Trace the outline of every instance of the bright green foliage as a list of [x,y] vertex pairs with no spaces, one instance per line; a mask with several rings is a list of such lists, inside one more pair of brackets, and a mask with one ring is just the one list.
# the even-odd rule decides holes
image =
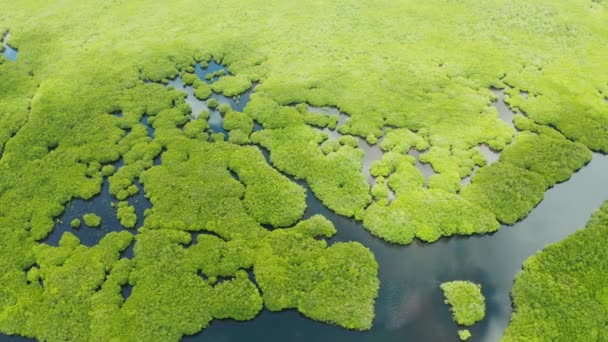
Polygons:
[[[81,245],[75,236],[68,232],[62,236],[58,247],[40,245],[33,249],[36,266],[32,267],[27,276],[28,282],[22,277],[22,293],[12,305],[5,308],[0,317],[2,330],[9,333],[19,333],[26,336],[34,336],[40,340],[58,341],[73,340],[94,340],[90,334],[90,325],[95,322],[89,314],[94,309],[93,296],[103,283],[107,272],[111,271],[119,257],[119,252],[127,248],[133,237],[128,233],[111,233],[104,237],[97,246],[89,248]],[[52,317],[52,324],[48,323]]]
[[413,147],[421,151],[426,150],[429,146],[427,139],[407,129],[394,129],[388,128],[384,138],[380,146],[384,151],[393,151],[399,153],[405,154]]
[[230,142],[238,144],[244,144],[249,143],[249,136],[253,130],[253,120],[247,115],[243,113],[236,111],[228,110],[224,115],[223,128],[230,132],[229,138]]
[[[240,239],[225,241],[213,235],[202,234],[193,242],[188,233],[168,229],[154,230],[142,229],[137,236],[133,261],[122,259],[114,267],[101,288],[92,298],[95,308],[92,312],[91,335],[93,340],[130,339],[144,339],[154,341],[175,340],[185,334],[192,334],[206,327],[213,318],[247,320],[256,316],[264,304],[272,310],[295,307],[309,317],[355,329],[369,329],[373,315],[373,302],[378,290],[377,265],[370,251],[356,243],[341,243],[327,249],[325,241],[313,237],[329,237],[335,233],[334,225],[322,217],[316,216],[292,228],[270,232],[261,240]],[[262,297],[244,270],[252,267],[264,297]],[[119,290],[128,283],[133,286],[132,295],[123,302]],[[220,276],[226,279],[223,283],[216,280]],[[286,301],[282,306],[277,306],[277,301]],[[191,247],[184,246],[192,242]]]
[[384,177],[378,177],[376,180],[376,184],[372,185],[371,193],[374,199],[378,200],[387,198],[389,193],[389,189],[385,183],[385,181]]
[[[439,189],[424,189],[424,178],[414,165],[414,161],[412,157],[392,152],[386,152],[382,159],[373,163],[370,171],[373,176],[388,177],[388,185],[396,195],[395,200],[389,204],[385,201],[380,201],[372,204],[366,209],[363,219],[364,227],[377,236],[393,243],[408,244],[416,237],[427,242],[434,242],[442,236],[450,236],[455,234],[464,235],[493,232],[498,229],[499,225],[494,216],[481,205],[476,204],[461,197]],[[372,189],[372,194],[377,197],[384,196],[384,191],[381,184]]]
[[364,226],[373,234],[393,243],[408,244],[415,237],[427,242],[434,242],[442,236],[461,235],[468,235],[476,233],[488,233],[498,229],[499,225],[492,214],[488,211],[456,195],[437,190],[431,190],[430,189],[411,189],[402,195],[397,191],[395,200],[389,204],[382,202],[373,203],[366,211],[363,220]]
[[353,136],[349,135],[341,135],[339,139],[340,144],[350,146],[354,148],[358,147],[359,142],[357,138]]
[[245,110],[245,112],[258,122],[263,125],[265,129],[272,129],[285,128],[291,126],[303,126],[304,122],[304,115],[294,107],[290,106],[282,106],[277,103],[267,96],[266,96],[255,93],[250,97],[250,101]]
[[207,83],[201,82],[197,82],[193,92],[195,96],[196,97],[201,100],[205,100],[211,96],[212,92],[211,88]]
[[248,135],[252,132],[253,128],[253,120],[247,115],[240,112],[234,111],[228,111],[224,117],[224,121],[223,125],[224,129],[229,130],[227,131],[237,130],[237,129],[242,131]]
[[76,229],[80,228],[81,224],[81,223],[80,219],[76,218],[74,219],[70,222],[71,229],[72,228]]
[[605,324],[608,319],[608,248],[608,203],[604,203],[589,221],[586,228],[578,231],[564,240],[547,247],[525,261],[522,271],[517,275],[512,291],[514,310],[510,324],[502,341],[608,341],[608,331]]
[[461,195],[472,202],[489,209],[504,223],[511,224],[524,217],[542,200],[544,191],[555,183],[564,181],[570,178],[571,174],[582,167],[591,160],[591,152],[582,144],[567,140],[562,134],[548,127],[540,126],[521,116],[515,116],[515,122],[518,127],[531,130],[521,132],[510,145],[505,148],[500,157],[500,161],[480,170],[471,178],[471,184],[462,190]]
[[228,164],[229,168],[237,174],[239,181],[246,185],[243,203],[248,213],[262,224],[269,224],[276,227],[285,227],[293,224],[302,217],[306,206],[304,189],[276,171],[267,164],[263,156],[257,148],[248,147],[236,150],[230,157]]
[[291,229],[273,231],[265,240],[268,244],[260,250],[254,270],[258,282],[262,291],[265,304],[269,309],[274,311],[290,308],[296,308],[305,315],[314,319],[335,323],[351,329],[366,330],[371,327],[373,316],[373,302],[379,286],[376,276],[378,266],[371,253],[367,248],[355,243],[337,243],[328,248],[324,240],[318,241],[311,238],[315,236],[331,236],[335,231],[331,223],[320,217],[316,217]]
[[194,139],[206,139],[208,135],[204,132],[209,128],[208,122],[206,116],[210,115],[208,112],[202,112],[197,119],[189,121],[184,127],[184,134],[188,137]]
[[456,193],[460,190],[461,186],[461,177],[457,173],[453,172],[446,172],[444,173],[434,174],[429,177],[428,182],[428,187],[431,189],[437,189],[442,190],[449,193]]
[[[318,146],[324,139],[323,135],[314,129],[302,124],[296,124],[291,127],[280,129],[266,129],[251,134],[252,141],[261,145],[270,150],[271,161],[278,169],[294,176],[299,179],[305,179],[317,197],[327,206],[341,215],[358,217],[370,201],[369,186],[361,172],[363,152],[350,146],[341,146],[336,152],[325,155]],[[267,122],[262,121],[265,128]]]
[[251,88],[251,80],[246,76],[241,74],[234,76],[224,76],[220,77],[218,81],[212,83],[211,88],[214,92],[218,93],[222,93],[226,96],[235,96],[242,93]]
[[102,218],[97,215],[93,213],[89,213],[83,215],[84,222],[88,227],[95,228],[100,226]]
[[304,122],[309,125],[318,127],[322,128],[327,127],[331,129],[335,128],[338,121],[338,115],[333,115],[321,113],[315,113],[304,111],[305,112],[300,111],[303,115]]
[[219,105],[218,99],[212,98],[208,100],[207,103],[208,108],[213,109],[217,108]]
[[235,149],[234,145],[221,142],[215,143],[201,142],[183,138],[175,140],[163,154],[163,163],[144,172],[140,178],[153,206],[146,215],[145,227],[180,229],[198,231],[204,229],[215,232],[226,238],[232,238],[240,236],[253,238],[264,233],[263,229],[256,220],[249,216],[241,199],[245,192],[245,187],[231,176],[228,167],[228,160]]
[[135,208],[126,201],[120,201],[117,207],[117,217],[122,225],[126,228],[134,228],[137,221],[137,216],[135,212]]
[[[0,61],[0,331],[51,340],[87,340],[89,327],[92,340],[131,339],[172,340],[204,328],[212,316],[253,317],[251,310],[229,309],[194,298],[212,287],[201,282],[181,257],[179,242],[169,242],[172,230],[211,231],[228,240],[262,241],[269,235],[243,202],[247,187],[232,177],[228,166],[232,153],[243,147],[223,141],[223,134],[200,135],[201,123],[186,126],[191,114],[183,93],[160,84],[181,75],[186,82],[201,87],[192,73],[195,62],[204,64],[213,58],[229,66],[231,77],[219,70],[213,89],[232,97],[259,81],[244,112],[266,128],[251,135],[251,141],[270,149],[273,164],[282,171],[308,183],[316,196],[337,213],[362,219],[368,228],[393,241],[408,243],[415,235],[430,241],[443,234],[491,231],[498,224],[487,208],[502,222],[515,222],[533,208],[548,185],[584,164],[589,152],[557,138],[544,127],[551,126],[566,138],[608,153],[607,59],[606,26],[608,13],[603,3],[567,1],[397,1],[383,2],[321,1],[317,2],[213,0],[200,7],[178,0],[170,3],[131,1],[113,7],[73,0],[54,3],[3,1],[0,32],[11,30],[11,43],[20,50],[17,62]],[[106,166],[122,158],[125,164],[109,176],[111,194],[121,201],[136,193],[135,181],[140,178],[153,205],[144,220],[147,232],[162,231],[157,237],[138,240],[142,252],[157,239],[165,254],[148,253],[146,259],[105,263],[92,282],[79,283],[76,274],[44,291],[52,296],[69,290],[77,296],[44,300],[32,293],[44,265],[36,272],[37,252],[67,203],[74,198],[89,199],[101,191]],[[324,154],[319,146],[327,139],[312,124],[332,126],[334,122],[292,107],[303,104],[336,107],[349,118],[337,130],[375,142],[389,125],[402,132],[382,141],[401,156],[407,146],[441,148],[432,167],[450,166],[429,180],[429,190],[410,159],[391,157],[377,168],[398,196],[390,205],[373,201],[362,171],[362,154],[350,137],[337,151]],[[516,116],[516,123],[539,135],[539,146],[529,146],[524,139],[510,146],[514,129],[498,118],[489,86],[505,88],[508,102],[531,119]],[[495,150],[512,149],[499,163],[480,168],[470,184],[456,196],[455,173],[461,178],[473,164],[483,165],[479,155],[466,155],[483,142]],[[130,298],[133,303],[122,305],[119,289],[131,272],[150,275]],[[236,272],[226,292],[251,293],[248,304],[257,309],[256,293]],[[324,317],[312,306],[300,305],[309,316],[350,326],[354,322],[335,313]],[[74,253],[83,273],[100,258]],[[517,164],[520,155],[531,151],[543,161],[528,161],[532,172]],[[260,215],[280,223],[296,217],[295,211]],[[246,132],[234,129],[230,142],[247,143]],[[456,229],[451,215],[473,220]],[[544,135],[556,138],[559,149],[553,152]],[[95,297],[94,312],[79,302]],[[149,136],[142,117],[154,126],[154,139]],[[288,198],[300,196],[285,191],[289,186],[276,190]],[[162,153],[162,166],[154,166],[154,158]],[[350,305],[345,301],[329,309],[339,310]],[[74,240],[66,236],[64,246],[75,246]],[[386,221],[395,218],[406,224],[398,226]],[[208,107],[218,108],[216,99],[209,99]],[[146,300],[165,281],[154,299]],[[90,250],[106,249],[101,243]],[[525,89],[530,98],[519,95]]]
[[[105,284],[100,292],[95,295],[96,308],[92,313],[94,320],[91,331],[93,340],[109,340],[113,339],[161,341],[176,340],[185,334],[193,334],[206,327],[212,318],[252,319],[262,309],[262,302],[258,290],[242,272],[236,274],[234,279],[214,286],[197,274],[199,268],[197,261],[200,257],[201,249],[184,249],[183,244],[190,242],[190,235],[184,232],[169,230],[149,231],[145,230],[138,234],[130,274]],[[131,296],[123,303],[120,294],[120,286],[128,282],[133,288]]]
[[185,85],[191,86],[195,84],[199,85],[199,83],[203,83],[205,82],[200,82],[197,75],[193,73],[188,72],[184,72],[181,76],[183,81]]
[[454,319],[459,325],[470,326],[484,318],[485,314],[485,298],[481,292],[481,286],[477,284],[467,281],[452,281],[448,282],[442,283],[440,287],[444,294],[445,298],[445,303],[450,305]]
[[239,129],[230,132],[229,138],[229,142],[234,144],[241,145],[249,144],[250,142],[249,136]]
[[457,193],[461,187],[461,179],[471,174],[472,171],[475,166],[484,166],[486,162],[483,156],[478,148],[472,148],[468,150],[463,150],[455,147],[445,148],[434,146],[425,153],[420,155],[420,161],[424,163],[430,163],[436,173],[430,176],[428,182],[428,187],[432,189],[438,189],[452,193]]
[[210,80],[211,80],[216,77],[218,77],[226,75],[226,71],[223,69],[221,69],[214,72],[210,73],[209,73],[205,75],[205,79]]
[[464,150],[453,147],[451,149],[433,146],[429,150],[428,152],[420,155],[420,162],[429,163],[432,165],[434,171],[441,174],[447,173],[451,173],[460,178],[464,177],[470,174],[475,165],[482,166],[486,164],[481,153],[478,148],[472,148],[468,150]]
[[471,333],[470,332],[468,329],[462,329],[464,330],[459,330],[458,333],[459,337],[461,341],[465,341],[469,339],[471,337]]
[[221,103],[217,108],[221,114],[225,114],[230,111],[232,110],[230,105],[227,103]]
[[115,166],[113,165],[105,165],[101,170],[102,175],[105,177],[111,176],[116,170]]
[[542,199],[548,186],[544,178],[536,172],[530,171],[502,162],[496,162],[485,168],[480,169],[471,179],[471,184],[463,188],[461,192],[462,198],[466,199],[473,203],[488,209],[493,212],[500,221],[508,224],[512,224],[529,213]]
[[[397,172],[401,170],[407,170],[406,174],[413,179],[417,176],[423,177],[418,170],[414,167],[415,159],[412,157],[393,152],[388,152],[383,154],[382,159],[372,162],[370,169],[370,174],[375,177],[382,176],[386,177],[390,175],[394,172]],[[417,185],[422,186],[423,182],[422,178],[422,182]]]
[[521,132],[516,138],[513,143],[504,150],[500,157],[501,162],[509,163],[518,167],[535,172],[543,176],[548,186],[551,186],[558,182],[562,182],[570,178],[571,174],[582,167],[591,160],[591,153],[589,149],[582,144],[569,141],[559,134],[554,136],[544,133]]
[[341,146],[338,140],[328,139],[321,144],[320,147],[324,154],[328,154],[332,152],[336,152],[340,147]]

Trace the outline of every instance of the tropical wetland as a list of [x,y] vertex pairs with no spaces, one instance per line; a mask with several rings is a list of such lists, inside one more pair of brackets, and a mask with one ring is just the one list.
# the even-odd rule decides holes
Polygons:
[[0,340],[47,340],[238,341],[242,340],[291,341],[586,341],[607,339],[608,293],[606,270],[608,234],[608,119],[606,47],[597,43],[605,38],[606,7],[602,2],[469,2],[313,3],[207,3],[213,14],[177,1],[162,8],[149,2],[132,0],[99,7],[89,2],[40,6],[32,2],[1,4],[0,109],[0,271]]

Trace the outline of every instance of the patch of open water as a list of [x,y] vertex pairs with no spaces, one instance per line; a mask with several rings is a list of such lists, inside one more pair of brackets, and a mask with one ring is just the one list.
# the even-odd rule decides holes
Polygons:
[[2,52],[2,56],[3,55],[7,58],[12,61],[16,61],[18,53],[18,50],[17,50],[10,46],[7,42],[10,37],[10,32],[7,32],[3,37],[2,41],[2,45],[4,48]]

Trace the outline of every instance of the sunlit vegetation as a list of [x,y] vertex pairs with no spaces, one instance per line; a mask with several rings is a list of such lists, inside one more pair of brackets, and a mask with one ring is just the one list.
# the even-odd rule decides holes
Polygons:
[[373,303],[380,284],[375,277],[378,266],[369,250],[359,244],[347,243],[336,243],[327,249],[325,240],[318,241],[310,238],[317,236],[331,237],[336,230],[330,222],[318,216],[287,230],[277,230],[263,240],[268,242],[261,250],[254,268],[257,280],[263,292],[264,301],[268,308],[273,311],[288,308],[296,308],[305,315],[314,319],[335,323],[352,329],[365,330],[370,328],[374,314]]
[[541,201],[548,186],[542,176],[537,173],[520,168],[508,163],[498,162],[490,165],[489,167],[481,169],[472,177],[471,184],[463,189],[461,193],[462,197],[474,203],[487,208],[497,215],[495,216],[503,222],[511,224],[523,217],[537,204]]
[[247,76],[241,75],[235,76],[224,76],[220,77],[218,81],[213,83],[211,87],[213,91],[218,93],[222,93],[227,96],[234,96],[243,93],[251,87],[251,80]]
[[121,225],[122,225],[126,228],[134,228],[137,221],[137,216],[135,212],[135,208],[126,201],[120,201],[117,207],[117,217],[120,221]]
[[[390,242],[405,244],[410,243],[415,237],[427,242],[434,242],[442,236],[450,236],[455,234],[468,235],[475,233],[488,233],[498,229],[499,225],[493,214],[481,205],[477,205],[449,192],[424,187],[424,179],[422,175],[415,167],[413,157],[393,152],[387,152],[381,160],[373,163],[370,170],[371,174],[379,178],[388,176],[388,186],[395,192],[396,198],[389,204],[386,199],[377,201],[367,208],[363,220],[364,226],[374,234]],[[372,188],[372,194],[379,196],[379,191],[385,192],[380,185]]]
[[592,217],[586,227],[560,242],[550,245],[524,262],[523,269],[516,278],[512,293],[514,309],[510,324],[502,341],[608,341],[608,331],[605,324],[608,319],[608,251],[605,247],[608,243],[608,203],[605,203]]
[[116,170],[115,166],[113,165],[105,165],[101,170],[102,175],[105,177],[107,177],[113,174]]
[[[0,280],[0,331],[48,340],[174,340],[205,328],[213,318],[244,320],[253,318],[265,306],[273,311],[294,308],[310,318],[360,330],[370,329],[378,286],[376,262],[369,251],[358,243],[338,243],[326,247],[334,228],[320,217],[301,222],[306,207],[304,190],[289,177],[305,181],[318,199],[338,214],[358,219],[375,235],[393,243],[408,244],[416,238],[430,243],[445,235],[487,233],[526,217],[550,186],[563,181],[590,160],[590,150],[608,152],[608,68],[605,24],[608,20],[603,2],[394,1],[381,3],[330,1],[310,3],[226,0],[193,7],[191,2],[152,3],[135,1],[108,6],[75,1],[47,4],[31,1],[3,2],[0,32],[9,32],[20,57],[14,62],[0,56]],[[140,225],[132,259],[119,257],[133,240],[131,232],[111,233],[93,247],[83,247],[73,235],[65,233],[58,248],[43,243],[71,199],[87,200],[98,194],[106,180],[117,205],[116,214],[124,227]],[[210,131],[205,110],[194,121],[184,93],[165,85],[179,75],[211,109],[221,110],[228,136]],[[519,133],[497,116],[490,87],[505,89],[507,103],[521,113],[514,119]],[[380,144],[385,156],[372,165],[373,188],[362,174],[364,153],[358,146],[363,141]],[[256,84],[246,109],[237,112],[214,97],[236,97]],[[139,192],[139,181],[153,206],[138,218],[128,200]],[[407,154],[413,148],[422,153],[419,162],[430,164],[435,172],[427,181]],[[212,59],[229,67],[198,77],[194,64],[206,65]],[[481,143],[502,154],[499,161],[488,166],[478,150]],[[348,119],[338,126],[338,116],[311,112],[308,106],[337,108]],[[99,226],[101,220],[93,214],[82,217],[86,226]],[[323,128],[336,129],[342,137],[329,139]],[[469,185],[461,187],[461,180],[477,169]],[[258,147],[269,150],[271,165],[266,163]],[[123,286],[134,288],[131,297],[121,297]],[[264,128],[253,133],[254,121]],[[248,278],[252,271],[259,287]],[[191,242],[191,232],[202,233]]]
[[542,200],[545,190],[556,183],[569,179],[572,173],[582,167],[591,160],[591,152],[583,144],[570,141],[558,132],[548,127],[539,126],[521,119],[516,119],[516,124],[522,128],[527,128],[531,130],[521,132],[514,140],[501,154],[500,161],[478,171],[471,179],[471,184],[462,190],[462,196],[472,202],[486,207],[496,214],[497,218],[503,222],[511,224],[524,217]]
[[253,121],[251,117],[247,115],[240,112],[229,110],[224,115],[223,128],[230,132],[229,138],[230,142],[237,144],[245,144],[250,142],[249,136],[253,130]]
[[[267,109],[258,108],[253,99],[247,108],[255,120],[261,122],[264,127],[277,127],[272,129],[266,129],[253,133],[251,137],[254,143],[258,143],[269,150],[272,163],[280,170],[292,175],[298,179],[305,179],[317,197],[326,205],[341,215],[350,216],[361,218],[365,208],[370,201],[369,186],[360,170],[363,162],[363,151],[347,145],[320,148],[319,146],[327,137],[302,122],[303,118],[298,111],[290,107],[275,107],[274,111],[269,113]],[[274,121],[276,116],[280,121],[287,120],[283,122]],[[286,113],[284,117],[280,112]]]
[[465,341],[469,339],[471,336],[471,334],[469,330],[467,329],[463,329],[458,331],[458,335],[461,341]]
[[196,85],[194,90],[194,94],[198,99],[203,100],[207,99],[212,93],[210,86],[206,83],[202,82],[198,81],[200,82],[196,82]]
[[407,129],[394,129],[388,128],[386,131],[385,137],[380,145],[383,150],[396,152],[406,154],[413,147],[419,150],[426,150],[429,146],[428,140],[421,131],[417,134]]
[[70,222],[70,226],[75,229],[80,228],[81,224],[81,220],[77,218],[76,218],[71,221]]
[[470,326],[484,318],[485,314],[485,299],[481,291],[481,286],[477,284],[467,281],[450,281],[440,285],[445,297],[445,302],[451,306],[454,320],[460,325]]
[[214,109],[218,107],[219,105],[218,99],[212,98],[208,100],[207,105],[210,109]]
[[89,213],[83,215],[84,222],[88,227],[95,228],[100,226],[102,219],[97,215],[93,213]]
[[579,169],[591,160],[591,151],[582,144],[568,140],[560,133],[548,127],[534,124],[534,123],[522,116],[517,116],[515,120],[517,126],[528,131],[521,132],[514,141],[513,144],[504,150],[500,157],[501,162],[506,162],[524,169],[532,171],[537,173],[544,177],[548,186],[567,180],[573,172]]

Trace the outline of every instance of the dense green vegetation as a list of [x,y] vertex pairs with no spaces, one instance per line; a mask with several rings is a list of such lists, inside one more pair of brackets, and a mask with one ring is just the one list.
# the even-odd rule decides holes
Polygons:
[[80,219],[76,218],[71,221],[70,222],[70,226],[75,229],[80,228],[81,224],[81,223]]
[[[481,292],[481,286],[477,284],[467,281],[451,281],[442,283],[440,287],[444,294],[445,299],[445,303],[450,305],[454,320],[457,324],[465,326],[470,326],[483,319],[485,315],[485,298]],[[458,330],[459,337],[462,341],[469,339],[471,335],[468,329]]]
[[117,207],[117,217],[120,221],[121,225],[122,225],[126,228],[134,228],[137,221],[137,217],[135,212],[135,208],[126,201],[120,201]]
[[93,213],[89,213],[83,215],[84,222],[88,227],[95,228],[100,226],[102,219],[97,215]]
[[485,299],[481,291],[481,286],[477,284],[467,281],[450,281],[440,285],[445,297],[445,302],[451,306],[454,319],[459,325],[470,326],[484,318],[485,314]]
[[[304,190],[286,176],[307,182],[316,197],[336,213],[361,220],[370,232],[390,242],[406,244],[417,238],[430,243],[444,236],[494,232],[503,223],[513,223],[529,214],[550,186],[566,180],[590,159],[590,150],[608,152],[608,77],[605,3],[589,1],[381,1],[270,2],[211,1],[200,7],[186,0],[163,3],[135,0],[106,4],[71,0],[46,4],[33,1],[1,2],[0,33],[11,31],[11,44],[20,51],[17,61],[0,60],[0,331],[48,340],[102,340],[121,339],[174,340],[205,328],[212,318],[252,319],[264,305],[272,310],[294,308],[311,318],[355,329],[370,329],[378,286],[376,264],[370,252],[358,243],[326,244],[334,229],[320,217],[300,222],[306,207]],[[119,257],[134,238],[127,232],[109,234],[94,247],[83,247],[73,235],[65,233],[58,248],[42,243],[72,198],[89,199],[99,193],[106,176],[121,224],[130,229],[141,219],[133,259]],[[214,92],[233,97],[257,84],[246,109],[237,111],[211,97],[206,105],[221,110],[230,141],[209,129],[206,111],[193,121],[183,92],[161,84],[178,76],[194,88],[196,98],[207,99]],[[497,116],[490,87],[505,88],[509,105],[520,112],[515,121],[519,133]],[[377,184],[371,187],[362,171],[364,154],[359,142],[378,143],[385,155],[370,168]],[[138,180],[153,206],[139,219],[126,200],[139,192]],[[194,73],[195,62],[205,66],[212,58],[230,67],[198,78]],[[430,164],[435,172],[427,181],[407,154],[413,148],[422,153],[419,161]],[[349,118],[339,126],[337,116],[310,112],[307,105],[336,107]],[[488,166],[478,148],[481,143],[501,152],[500,161]],[[343,136],[333,140],[319,128],[336,129]],[[271,165],[267,165],[256,144],[270,151]],[[99,225],[93,213],[83,216],[86,225]],[[132,296],[122,299],[121,286],[133,286]],[[460,182],[477,168],[468,186]],[[202,233],[191,245],[190,232]],[[141,120],[154,126],[151,136]],[[252,133],[254,121],[265,128]],[[259,287],[248,279],[251,270]]]
[[512,293],[514,309],[510,324],[502,341],[604,341],[608,339],[606,324],[608,317],[608,251],[606,247],[608,240],[608,203],[604,203],[600,209],[593,215],[586,227],[560,242],[553,244],[526,260],[522,270],[516,278]]
[[460,340],[464,341],[468,340],[471,336],[471,334],[469,330],[467,329],[461,329],[463,330],[459,330],[458,333]]

